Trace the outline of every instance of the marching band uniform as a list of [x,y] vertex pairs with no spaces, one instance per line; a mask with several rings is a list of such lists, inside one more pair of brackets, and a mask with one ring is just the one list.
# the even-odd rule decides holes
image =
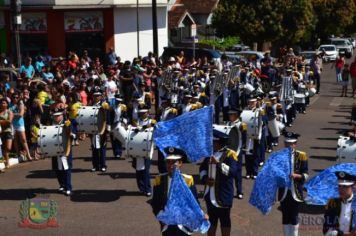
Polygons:
[[261,138],[259,141],[259,146],[258,144],[256,148],[257,158],[257,163],[261,166],[264,164],[265,160],[265,156],[267,141],[267,134],[265,133],[268,133],[268,118],[265,105],[267,104],[263,103],[259,109],[261,110],[261,112],[260,114],[262,118],[262,131]]
[[[150,170],[150,168],[151,162],[150,157],[138,157],[133,159],[132,165],[136,170],[136,179],[138,187],[141,193],[147,196],[151,196]],[[144,107],[139,110],[139,118],[137,121],[133,121],[133,126],[136,126],[137,128],[134,132],[139,132],[140,130],[144,130],[148,128],[153,127],[156,123],[155,119],[151,119],[147,116],[148,114],[148,108]]]
[[[124,117],[126,117],[127,109],[126,105],[122,103],[123,101],[122,97],[119,95],[115,95],[116,103],[116,105],[112,111],[110,111],[114,114],[110,117],[113,117],[113,122],[112,120],[113,128],[114,128],[121,122],[122,122]],[[110,133],[110,136],[112,145],[113,153],[115,158],[120,158],[122,154],[122,146],[121,142],[114,137],[112,133]]]
[[[107,137],[106,132],[105,130],[103,134],[94,134],[90,135],[91,140],[92,158],[92,163],[93,167],[91,170],[92,172],[99,171],[106,172],[107,168],[106,163],[106,151]],[[100,89],[99,88],[95,88],[93,94],[95,100],[93,106],[101,106],[106,112],[109,108],[109,104],[108,104],[102,100],[101,99],[102,93]]]
[[237,153],[233,150],[226,147],[217,151],[217,147],[223,147],[223,144],[228,140],[228,136],[220,132],[216,132],[214,138],[214,142],[218,142],[218,144],[214,144],[215,154],[214,152],[213,157],[207,158],[204,160],[200,167],[200,177],[202,181],[206,183],[204,198],[206,202],[209,219],[211,225],[208,235],[215,235],[219,219],[220,221],[222,236],[226,236],[230,235],[231,227],[230,211],[231,211],[234,195],[234,188],[233,184],[237,169],[237,159],[238,161]]
[[229,137],[228,139],[227,146],[229,149],[236,150],[240,149],[240,152],[238,153],[237,166],[235,177],[235,185],[237,193],[237,198],[241,199],[243,198],[242,179],[242,170],[244,151],[242,150],[246,148],[247,130],[247,124],[241,121],[239,117],[241,111],[234,109],[229,110],[229,115],[233,114],[237,115],[237,119],[229,122],[228,121],[227,125],[232,127],[229,133]]
[[[167,98],[161,98],[162,104],[161,103],[162,108],[160,112],[161,113],[160,117],[160,121],[167,121],[176,117],[177,117],[178,113],[178,111],[177,109],[170,106],[169,101]],[[163,153],[158,149],[158,169],[159,173],[166,173],[167,171]]]
[[[171,177],[170,173],[164,173],[156,176],[155,178],[153,190],[153,195],[151,203],[154,215],[157,216],[160,211],[164,210],[167,203],[168,197],[171,181]],[[165,225],[160,221],[162,236],[187,236],[193,233],[187,228],[181,225]],[[166,158],[167,162],[169,159],[170,161],[186,159],[186,155],[184,151],[174,148],[170,147],[165,149],[165,152],[168,154]],[[190,175],[182,174],[184,178],[185,182],[190,189],[195,198],[197,199],[197,191],[195,186],[193,177]]]
[[[247,179],[253,178],[254,180],[257,176],[259,161],[257,157],[257,147],[259,144],[259,140],[250,138],[248,138],[246,142],[246,149],[245,158],[246,176]],[[257,100],[255,97],[251,97],[249,100],[249,105],[247,109],[249,110],[253,110],[260,109],[256,107],[256,105]]]
[[[72,194],[71,176],[72,162],[73,158],[72,157],[72,152],[70,149],[70,153],[67,157],[63,156],[62,157],[58,156],[53,156],[52,159],[52,169],[56,172],[56,176],[59,184],[60,186],[58,190],[58,192],[63,193],[67,196],[71,196]],[[52,124],[55,125],[64,125],[63,133],[64,132],[68,132],[72,133],[71,130],[71,124],[70,120],[64,121],[63,114],[63,110],[56,109],[54,113],[53,114],[53,120]],[[72,135],[69,136],[72,137]]]
[[[330,199],[327,204],[325,211],[324,217],[323,234],[326,236],[341,236],[345,234],[349,235],[348,232],[356,233],[356,226],[354,223],[356,215],[355,214],[356,206],[355,202],[356,200],[353,194],[346,199],[336,198]],[[356,176],[351,175],[341,171],[334,173],[337,175],[339,187],[343,188],[344,187],[348,188],[349,187],[353,188],[356,180]]]
[[299,135],[294,133],[289,132],[285,134],[285,144],[293,149],[291,157],[292,169],[291,173],[300,175],[300,178],[291,178],[292,183],[292,187],[289,189],[280,189],[279,193],[279,197],[281,204],[282,216],[282,220],[284,232],[284,236],[297,236],[299,226],[298,217],[300,204],[304,201],[303,196],[303,186],[308,177],[308,158],[306,153],[295,149],[297,141]]

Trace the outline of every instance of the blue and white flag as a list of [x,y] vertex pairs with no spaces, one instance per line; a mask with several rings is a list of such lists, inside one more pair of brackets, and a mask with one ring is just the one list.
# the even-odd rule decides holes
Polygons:
[[157,215],[157,219],[167,225],[182,225],[186,227],[190,230],[195,232],[199,232],[203,234],[207,232],[210,226],[210,222],[204,218],[204,213],[201,209],[196,199],[189,188],[185,182],[181,173],[177,168],[173,175],[169,191],[167,203],[164,210]]
[[291,172],[291,160],[292,150],[289,148],[285,148],[281,150],[272,153],[266,163],[258,174],[255,182],[250,196],[249,203],[254,206],[264,214],[268,214],[272,208],[272,206],[276,200],[278,188],[290,188],[291,184],[290,176]]
[[184,150],[191,162],[196,162],[203,158],[212,156],[213,150],[212,144],[213,136],[213,106],[203,108],[190,112],[189,112],[170,120],[162,122],[158,122],[153,134],[153,138],[156,145],[165,156],[167,155],[164,151],[165,148],[170,146]]
[[316,176],[315,176],[305,183],[304,187],[307,191],[307,196],[305,200],[307,204],[316,205],[326,205],[329,199],[339,197],[338,186],[338,180],[335,172],[343,171],[344,172],[352,175],[356,175],[356,163],[341,163],[343,164],[338,164],[330,167],[321,172]]

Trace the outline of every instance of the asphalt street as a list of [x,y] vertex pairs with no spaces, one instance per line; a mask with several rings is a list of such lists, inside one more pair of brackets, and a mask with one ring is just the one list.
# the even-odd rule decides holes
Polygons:
[[[50,159],[27,163],[23,163],[8,170],[4,174],[0,174],[0,235],[86,235],[153,236],[160,235],[158,223],[154,216],[148,203],[149,198],[140,195],[137,190],[134,170],[131,166],[131,160],[114,160],[111,148],[108,152],[108,169],[106,173],[95,172],[91,173],[90,145],[87,139],[77,147],[74,147],[74,167],[72,177],[74,194],[69,198],[57,193],[58,183],[51,169],[51,163]],[[298,149],[306,151],[309,157],[309,166],[310,176],[313,176],[322,170],[336,163],[336,148],[338,136],[347,128],[350,120],[351,105],[355,100],[349,97],[339,97],[341,93],[341,87],[335,83],[335,70],[331,68],[331,64],[325,64],[322,77],[321,93],[313,97],[306,114],[299,114],[293,126],[289,130],[301,134]],[[254,182],[244,179],[243,184],[245,196],[243,200],[235,199],[232,211],[232,235],[282,235],[281,213],[278,209],[279,204],[277,202],[269,215],[264,216],[247,202]],[[35,197],[48,197],[58,203],[58,228],[36,229],[19,228],[20,217],[19,210],[22,200]],[[301,216],[300,235],[321,235],[323,207],[303,206]],[[183,167],[183,172],[194,175],[199,192],[203,191],[203,187],[198,180],[198,165],[188,164]],[[158,172],[156,160],[151,167],[152,180]],[[200,198],[201,205],[205,208],[205,202]],[[276,150],[282,148],[282,141],[280,145]]]

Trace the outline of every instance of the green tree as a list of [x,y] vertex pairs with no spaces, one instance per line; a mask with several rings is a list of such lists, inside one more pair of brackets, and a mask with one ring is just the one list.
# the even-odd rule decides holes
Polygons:
[[273,42],[286,41],[290,44],[298,41],[303,38],[313,25],[314,21],[313,6],[309,0],[221,0],[213,16],[213,25],[217,30],[219,36],[239,35],[243,42],[256,42],[261,43],[267,41]]
[[314,11],[317,17],[316,27],[315,28],[315,32],[321,39],[325,39],[332,35],[338,35],[343,34],[348,27],[353,24],[354,11],[356,6],[355,4],[355,0],[314,0],[313,3]]

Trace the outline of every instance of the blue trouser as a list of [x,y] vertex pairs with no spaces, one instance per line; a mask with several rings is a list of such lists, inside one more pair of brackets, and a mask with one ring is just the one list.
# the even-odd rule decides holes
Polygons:
[[158,149],[158,169],[159,173],[165,173],[169,172],[167,170],[166,164],[163,153]]
[[251,176],[257,176],[258,168],[258,163],[259,165],[258,159],[257,159],[255,154],[246,154],[245,157],[245,163],[246,171],[246,175]]
[[[144,163],[145,169],[143,170],[136,170],[136,179],[138,188],[139,188],[139,191],[145,193],[151,193],[150,174],[150,170],[151,160],[148,158],[144,158]],[[136,159],[133,159],[133,165],[135,169],[136,169]]]
[[58,167],[58,157],[52,157],[52,167],[55,171],[58,182],[61,188],[63,188],[66,190],[72,190],[71,179],[72,160],[72,153],[71,151],[69,155],[67,158],[68,166],[68,170],[60,170]]
[[102,146],[101,148],[97,149],[93,146],[92,147],[92,160],[93,168],[97,169],[95,170],[100,170],[102,168],[107,168],[106,163],[106,146]]
[[256,149],[257,149],[256,151],[257,155],[258,163],[265,162],[265,157],[266,145],[266,141],[265,128],[266,128],[264,125],[262,132],[261,141],[260,139],[259,145],[257,145]]
[[110,134],[111,141],[113,152],[114,157],[121,156],[122,154],[122,146],[121,142],[114,137],[113,134]]
[[221,227],[231,227],[231,219],[230,215],[231,209],[230,207],[223,208],[219,208],[213,205],[210,200],[210,196],[206,202],[207,208],[207,212],[209,216],[209,221],[211,225],[212,226],[216,227],[218,224],[219,219]]
[[281,203],[282,219],[282,223],[285,225],[291,224],[292,225],[296,225],[298,224],[298,220],[299,208],[301,203],[294,200],[293,198],[290,190],[288,190],[286,197]]
[[242,172],[243,158],[244,154],[240,151],[237,162],[237,170],[234,177],[235,179],[235,185],[237,193],[237,195],[242,194],[243,194],[242,185]]
[[[70,120],[71,122],[71,132],[76,135],[77,135],[78,131],[78,124],[76,120],[77,119],[72,119]],[[77,138],[78,137],[74,138],[77,139]]]

